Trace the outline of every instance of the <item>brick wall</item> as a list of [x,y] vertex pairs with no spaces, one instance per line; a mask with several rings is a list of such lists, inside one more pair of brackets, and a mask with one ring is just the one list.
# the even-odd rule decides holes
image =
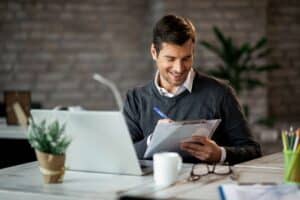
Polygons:
[[[288,96],[288,90],[283,89],[287,83],[294,97],[300,95],[294,69],[299,68],[299,11],[299,4],[296,0],[281,1],[225,0],[203,0],[199,1],[191,0],[155,0],[151,1],[131,0],[98,1],[94,0],[79,1],[71,0],[61,1],[57,0],[29,1],[0,1],[0,91],[11,89],[22,89],[32,91],[32,101],[40,101],[45,108],[51,108],[56,105],[81,105],[88,109],[111,109],[116,108],[113,98],[109,90],[92,80],[92,73],[97,72],[116,82],[124,98],[127,89],[149,81],[155,71],[149,52],[149,48],[151,40],[151,29],[155,21],[168,12],[190,17],[198,30],[198,38],[210,41],[215,41],[211,28],[214,24],[220,27],[225,34],[232,36],[237,43],[245,41],[253,42],[266,34],[271,40],[271,44],[276,50],[270,59],[284,64],[284,68],[265,77],[271,79],[269,89],[260,89],[244,95],[243,101],[247,101],[251,106],[251,121],[266,115],[268,111],[284,120],[299,120],[300,114],[300,106],[296,108],[297,102]],[[211,68],[218,62],[217,58],[198,46],[195,66],[201,69]]]
[[282,69],[270,73],[268,78],[269,82],[268,95],[269,109],[269,113],[277,117],[279,121],[289,124],[299,124],[300,120],[300,105],[299,101],[300,97],[300,37],[300,1],[292,0],[286,1],[274,0],[268,2],[268,23],[267,30],[271,45],[274,50],[272,57],[270,59],[280,64]]
[[116,82],[118,86],[124,95],[128,89],[151,78],[153,72],[150,57],[148,57],[150,36],[149,28],[143,25],[149,21],[148,2],[139,0],[127,2],[122,0],[114,1],[49,1],[1,1],[0,6],[1,29],[0,56],[0,91],[7,89],[20,89],[32,91],[32,100],[41,102],[45,108],[51,108],[56,105],[80,105],[89,109],[112,109],[116,107],[109,90],[92,80],[93,73],[97,72]]

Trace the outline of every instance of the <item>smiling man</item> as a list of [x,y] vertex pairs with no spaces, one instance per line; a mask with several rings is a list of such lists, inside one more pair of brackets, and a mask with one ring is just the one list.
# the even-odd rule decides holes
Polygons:
[[[241,108],[231,87],[216,79],[198,72],[193,68],[194,52],[196,41],[196,34],[194,25],[187,19],[179,16],[171,15],[167,15],[158,21],[153,30],[153,40],[151,46],[151,54],[153,59],[156,63],[157,71],[153,80],[144,86],[135,88],[129,91],[127,95],[124,107],[124,113],[139,159],[143,159],[144,152],[151,139],[151,135],[157,123],[181,120],[214,119],[222,119],[221,123],[211,139],[201,136],[194,136],[186,140],[181,142],[180,148],[189,154],[183,158],[185,162],[198,162],[221,163],[226,162],[233,164],[259,157],[261,154],[260,146],[253,139],[246,120],[241,110]],[[156,106],[163,112],[170,118],[162,120],[152,109]]]

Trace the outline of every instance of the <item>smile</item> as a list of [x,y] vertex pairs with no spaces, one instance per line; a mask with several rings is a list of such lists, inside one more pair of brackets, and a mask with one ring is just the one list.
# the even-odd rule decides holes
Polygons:
[[170,72],[170,75],[176,79],[180,79],[184,77],[185,73],[178,73]]

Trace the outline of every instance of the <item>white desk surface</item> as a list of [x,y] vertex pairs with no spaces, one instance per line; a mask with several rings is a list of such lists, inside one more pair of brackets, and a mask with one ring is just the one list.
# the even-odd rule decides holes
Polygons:
[[20,126],[14,125],[9,125],[9,126],[5,124],[0,120],[0,139],[26,139],[26,129]]
[[[0,199],[4,199],[8,200],[13,199],[21,200],[54,199],[117,199],[121,194],[136,195],[141,195],[144,197],[167,198],[198,199],[219,199],[217,188],[220,184],[234,182],[227,176],[209,175],[201,178],[198,182],[192,183],[187,183],[183,180],[188,177],[191,165],[185,165],[176,184],[167,188],[159,188],[155,186],[152,175],[142,176],[134,176],[118,175],[94,173],[67,171],[62,184],[44,184],[38,166],[37,161],[0,170]],[[283,183],[283,167],[282,153],[277,153],[244,163],[234,167],[234,171],[239,175],[239,182],[250,182],[255,183],[268,182]]]

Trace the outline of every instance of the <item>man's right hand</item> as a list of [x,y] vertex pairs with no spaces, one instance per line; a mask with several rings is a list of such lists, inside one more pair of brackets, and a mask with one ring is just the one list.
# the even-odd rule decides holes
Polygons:
[[[170,123],[174,121],[168,118],[165,119],[162,119],[158,120],[157,124],[162,123]],[[152,138],[153,133],[151,133],[147,138],[146,142],[147,146],[149,145]]]

